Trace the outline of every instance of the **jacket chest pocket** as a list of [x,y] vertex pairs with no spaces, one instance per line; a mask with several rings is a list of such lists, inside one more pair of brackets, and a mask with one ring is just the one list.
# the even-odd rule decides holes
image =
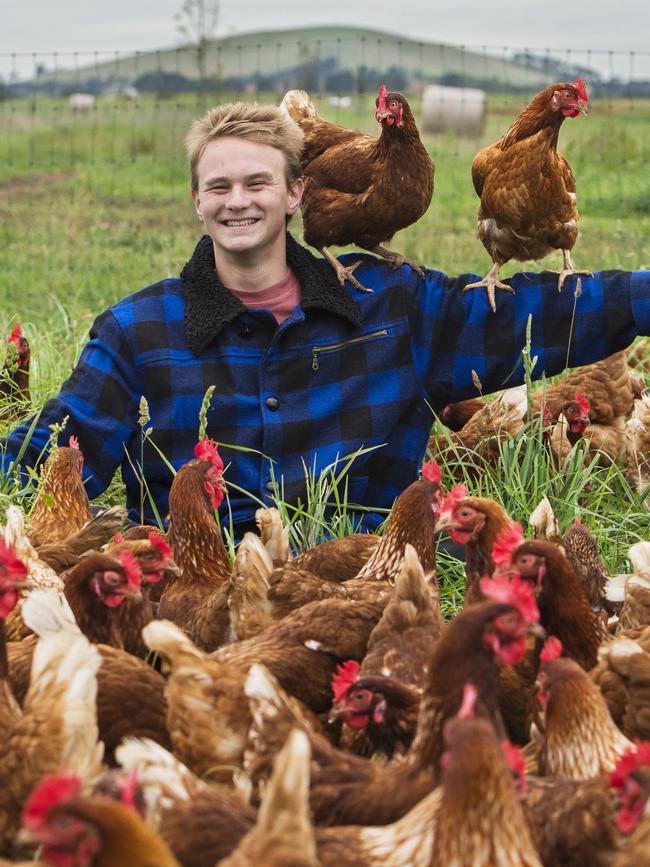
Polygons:
[[319,371],[319,358],[322,358],[325,354],[338,352],[350,348],[357,347],[370,341],[389,336],[389,332],[388,328],[384,328],[343,341],[319,346],[313,346],[311,352],[311,367],[314,372]]

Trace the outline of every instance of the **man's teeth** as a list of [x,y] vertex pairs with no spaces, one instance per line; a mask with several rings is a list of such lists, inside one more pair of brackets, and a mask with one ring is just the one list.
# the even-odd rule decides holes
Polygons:
[[225,225],[234,227],[237,226],[242,226],[251,225],[256,222],[257,222],[257,218],[245,218],[247,219],[233,220],[229,220],[225,221]]

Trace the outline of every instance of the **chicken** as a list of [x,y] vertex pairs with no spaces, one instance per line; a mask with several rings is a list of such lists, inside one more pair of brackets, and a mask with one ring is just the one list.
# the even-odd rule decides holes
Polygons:
[[613,614],[614,603],[608,602],[606,593],[611,577],[603,561],[597,544],[590,531],[578,516],[562,537],[560,527],[549,500],[545,495],[529,517],[529,523],[534,529],[536,538],[544,538],[561,546],[574,569],[593,610],[599,612],[605,610]]
[[381,246],[398,231],[417,221],[427,211],[433,192],[434,164],[421,141],[409,104],[401,93],[389,92],[382,84],[377,98],[375,116],[382,128],[379,138],[360,134],[324,120],[318,116],[308,94],[303,91],[288,91],[280,106],[302,129],[304,136],[303,169],[305,181],[302,209],[305,242],[320,250],[332,266],[341,285],[347,280],[360,291],[368,291],[353,275],[356,264],[346,267],[331,254],[329,246],[355,244],[388,260],[394,268],[408,262],[404,257]]
[[166,577],[177,573],[178,569],[171,556],[171,549],[162,535],[151,531],[148,538],[127,540],[118,536],[114,542],[104,548],[104,553],[118,558],[123,550],[129,551],[135,559],[141,574],[141,599],[128,599],[115,610],[115,618],[124,649],[130,653],[145,658],[148,652],[141,635],[142,628],[153,618],[153,609],[150,597],[150,590]]
[[525,385],[502,391],[495,401],[483,402],[482,408],[471,417],[452,439],[451,452],[458,451],[462,457],[467,451],[470,462],[476,462],[476,456],[492,465],[497,463],[501,454],[502,444],[523,429],[528,407]]
[[[483,603],[469,607],[448,624],[435,646],[422,699],[416,734],[410,749],[402,761],[385,767],[373,763],[365,770],[355,764],[343,779],[341,768],[321,768],[313,777],[311,797],[315,820],[320,824],[384,824],[398,819],[431,790],[438,780],[443,749],[442,732],[445,721],[458,711],[464,683],[471,677],[478,689],[481,712],[502,726],[497,704],[496,688],[500,664],[515,664],[525,652],[527,634],[538,627],[529,621],[531,595],[525,592],[526,603],[518,599],[519,604]],[[387,803],[385,796],[387,790],[393,794]]]
[[604,696],[615,723],[628,738],[650,740],[650,626],[641,631],[636,641],[624,634],[615,637],[613,641],[600,647],[598,665],[590,674]]
[[92,865],[102,867],[181,867],[165,843],[133,810],[107,797],[99,795],[87,796],[82,794],[81,780],[73,774],[60,773],[46,778],[32,793],[23,814],[22,841],[42,844],[44,859],[54,865]]
[[179,574],[169,580],[160,598],[157,615],[160,619],[168,619],[185,629],[196,644],[206,651],[214,650],[226,640],[229,624],[227,601],[231,565],[214,513],[223,500],[225,487],[222,476],[223,463],[214,444],[206,437],[195,447],[195,458],[181,468],[175,477],[169,493],[169,522],[168,539]]
[[134,775],[146,806],[146,820],[160,834],[183,867],[211,867],[234,850],[244,836],[255,824],[256,810],[243,802],[239,792],[201,780],[173,756],[157,744],[146,739],[127,738],[116,751],[122,774],[128,779]]
[[525,540],[522,534],[518,540],[514,534],[503,551],[504,561],[510,558],[510,563],[523,578],[530,581],[537,589],[541,621],[548,634],[554,635],[561,641],[565,654],[576,661],[587,672],[596,665],[599,645],[611,637],[601,619],[593,612],[578,578],[569,560],[558,546],[547,540]]
[[254,828],[243,838],[235,851],[227,858],[219,862],[220,867],[279,867],[319,867],[321,862],[317,859],[315,836],[309,811],[309,770],[310,748],[307,736],[297,728],[290,734],[284,747],[276,758],[273,773],[267,785]]
[[[238,554],[237,579],[229,601],[231,612],[231,632],[241,638],[257,634],[252,631],[269,625],[311,601],[329,599],[351,599],[385,603],[402,565],[405,545],[411,542],[426,571],[435,570],[435,524],[440,494],[440,468],[429,462],[423,469],[427,477],[413,483],[399,496],[391,512],[386,532],[353,579],[339,583],[323,580],[320,576],[296,567],[290,562],[270,572],[271,559],[254,539],[249,537],[246,549],[250,554],[251,562],[244,568]],[[337,557],[335,549],[331,549],[333,557]]]
[[580,393],[589,405],[588,414],[591,425],[613,426],[622,430],[626,421],[632,414],[634,407],[633,384],[625,349],[597,362],[580,367],[533,394],[533,413],[541,413],[546,405],[552,419],[557,419],[564,404],[576,400],[576,393]]
[[168,705],[167,723],[176,756],[197,775],[210,774],[211,779],[227,781],[232,778],[232,769],[240,764],[251,719],[244,691],[245,669],[211,658],[195,646],[177,626],[169,621],[159,620],[150,622],[143,630],[143,637],[148,647],[163,658],[170,672],[165,691]]
[[510,522],[510,518],[500,504],[489,498],[470,497],[466,487],[457,484],[442,501],[436,527],[438,531],[446,530],[454,543],[466,546],[465,565],[467,586],[465,598],[467,604],[482,598],[477,584],[483,576],[492,574],[494,563],[492,556],[493,547],[498,536]]
[[[624,468],[626,476],[639,494],[643,493],[650,484],[650,394],[644,393],[640,399],[634,401],[634,407],[633,412],[626,424],[624,434]],[[646,509],[650,509],[650,497],[645,497],[643,502]]]
[[444,735],[446,747],[442,777],[443,792],[433,845],[432,864],[453,864],[459,867],[541,867],[542,863],[533,845],[517,795],[510,770],[495,731],[488,720],[474,718],[471,700],[464,701],[458,714],[444,725]]
[[42,480],[37,501],[30,519],[30,542],[37,548],[41,545],[60,542],[79,530],[92,518],[87,494],[82,480],[83,455],[75,438],[70,436],[68,447],[62,446],[51,453],[41,471]]
[[7,422],[13,422],[31,400],[29,387],[30,379],[30,361],[31,351],[27,339],[22,332],[21,326],[18,322],[7,339],[7,347],[4,364],[0,376],[0,419]]
[[578,78],[574,84],[562,83],[551,85],[536,95],[515,120],[503,137],[477,154],[472,164],[472,178],[475,190],[480,199],[478,214],[478,236],[495,264],[483,281],[466,285],[464,291],[485,286],[492,311],[496,310],[495,289],[514,291],[510,285],[499,280],[500,267],[512,258],[521,260],[542,258],[558,248],[563,252],[564,268],[559,277],[558,286],[559,291],[568,275],[588,272],[573,269],[570,253],[578,237],[578,217],[575,180],[567,160],[556,150],[560,127],[565,118],[587,113],[588,97],[584,81]]
[[[98,652],[81,633],[74,623],[69,621],[65,629],[51,628],[49,622],[50,591],[35,591],[24,606],[24,615],[30,626],[42,636],[34,649],[29,686],[22,710],[15,700],[8,678],[8,667],[2,622],[0,622],[0,715],[3,734],[0,752],[0,850],[6,851],[19,827],[20,812],[34,786],[45,776],[63,766],[71,768],[88,780],[100,771],[103,748],[99,742],[96,710],[97,674],[101,660]],[[17,574],[17,563],[7,562],[7,552],[3,551],[3,586],[7,585],[7,572]],[[14,589],[4,589],[0,599],[6,611],[6,602],[17,599]]]
[[94,515],[91,521],[86,524],[78,531],[69,536],[62,542],[40,545],[37,550],[38,557],[59,574],[72,568],[78,561],[79,557],[89,551],[98,550],[115,534],[119,531],[126,517],[126,509],[120,506],[113,506]]
[[619,630],[631,630],[639,626],[643,627],[650,624],[650,543],[643,541],[636,543],[629,548],[627,556],[633,567],[633,573],[629,575],[625,574],[615,576],[608,581],[606,589],[607,598],[611,603],[620,607]]
[[621,756],[634,748],[632,742],[621,733],[614,723],[602,694],[594,682],[574,660],[561,657],[562,643],[551,637],[545,644],[541,654],[541,663],[537,678],[537,695],[541,711],[542,724],[541,751],[541,766],[543,773],[558,778],[579,780],[600,776],[612,770]]
[[522,794],[522,804],[534,842],[544,864],[566,867],[610,867],[619,851],[627,845],[625,836],[632,834],[641,821],[650,791],[650,755],[646,744],[640,744],[619,758],[614,768],[609,774],[588,780],[560,780],[547,777],[531,777],[526,780],[525,790]]
[[369,602],[346,599],[328,599],[306,604],[251,638],[221,647],[211,654],[212,658],[224,663],[235,664],[246,671],[254,662],[261,662],[274,674],[288,693],[297,698],[315,713],[328,711],[331,704],[331,680],[336,664],[347,659],[362,659],[366,651],[369,635],[381,616],[386,601]]
[[473,416],[484,408],[486,402],[481,398],[473,398],[462,401],[459,401],[445,406],[440,413],[440,419],[446,427],[455,432],[460,432]]
[[119,648],[123,647],[123,640],[115,610],[128,599],[141,600],[141,572],[136,559],[130,551],[121,551],[115,558],[105,553],[92,553],[80,559],[77,565],[63,576],[65,585],[64,593],[80,628],[93,642],[108,644]]
[[345,663],[358,667],[354,674],[343,681],[334,679],[337,715],[342,715],[344,726],[341,741],[363,755],[378,754],[388,759],[408,749],[415,731],[420,698],[434,645],[443,627],[435,578],[427,581],[414,549],[407,544],[404,554],[404,565],[396,583],[392,598],[386,607],[379,622],[370,635],[367,652],[360,667],[355,663]]

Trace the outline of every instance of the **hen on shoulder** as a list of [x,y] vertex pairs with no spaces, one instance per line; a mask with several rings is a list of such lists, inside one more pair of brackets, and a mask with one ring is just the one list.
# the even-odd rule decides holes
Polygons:
[[389,91],[382,84],[377,98],[375,116],[382,129],[378,138],[349,130],[319,117],[308,94],[294,89],[285,95],[281,107],[301,128],[304,134],[303,168],[305,183],[302,208],[305,241],[320,250],[334,270],[341,285],[347,280],[358,290],[369,291],[352,275],[357,263],[346,267],[333,256],[328,246],[354,244],[377,254],[397,268],[406,262],[423,274],[422,269],[382,245],[398,231],[417,221],[427,211],[433,192],[434,164],[420,138],[411,109],[406,98],[400,93]]

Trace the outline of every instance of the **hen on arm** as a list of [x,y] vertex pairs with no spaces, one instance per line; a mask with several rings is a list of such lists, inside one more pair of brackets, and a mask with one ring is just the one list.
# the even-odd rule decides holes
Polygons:
[[478,213],[478,236],[492,258],[493,267],[482,281],[466,285],[463,291],[485,287],[492,310],[496,310],[495,289],[514,292],[510,285],[499,280],[500,268],[511,259],[523,260],[540,258],[557,249],[563,250],[564,266],[558,281],[559,291],[570,274],[591,272],[574,270],[570,254],[578,236],[578,217],[575,180],[568,162],[557,150],[559,130],[565,118],[587,113],[588,97],[584,81],[578,78],[575,83],[559,83],[551,85],[536,95],[520,114],[501,139],[478,153],[472,164],[472,180],[480,202]]

